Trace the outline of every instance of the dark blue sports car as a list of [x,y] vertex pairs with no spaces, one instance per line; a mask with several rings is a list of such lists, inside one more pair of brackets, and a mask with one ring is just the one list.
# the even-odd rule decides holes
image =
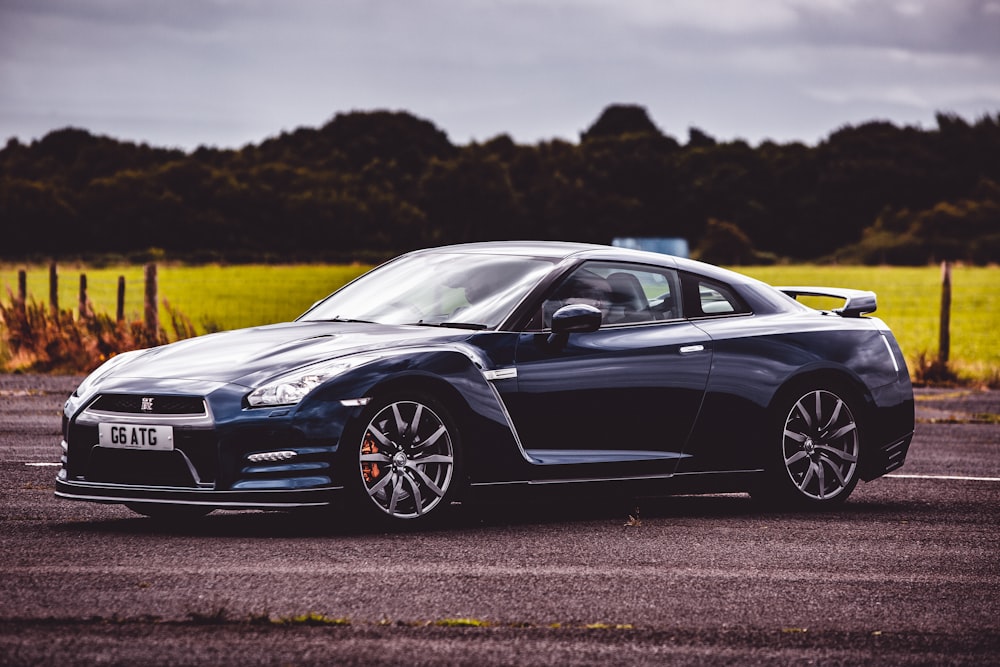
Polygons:
[[[880,320],[863,316],[877,309],[873,292],[813,287],[775,288],[733,272],[670,256],[593,245],[534,242],[507,242],[453,246],[409,253],[378,267],[316,304],[294,322],[213,334],[114,357],[90,375],[64,404],[63,455],[55,495],[67,499],[122,504],[152,517],[196,515],[220,508],[288,509],[332,504],[353,516],[399,521],[424,520],[468,493],[543,485],[577,485],[589,489],[629,483],[637,494],[745,491],[775,507],[826,507],[846,500],[860,478],[868,482],[902,465],[914,431],[913,394],[903,356],[892,333]],[[793,298],[806,294],[838,297],[844,306],[831,312],[810,309]]]

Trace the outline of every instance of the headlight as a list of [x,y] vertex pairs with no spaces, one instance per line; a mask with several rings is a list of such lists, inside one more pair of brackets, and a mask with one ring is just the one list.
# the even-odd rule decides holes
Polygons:
[[79,397],[84,395],[105,376],[113,369],[128,361],[147,350],[132,350],[115,355],[106,361],[87,376],[74,392],[75,396]]
[[299,402],[314,389],[332,378],[350,369],[378,358],[378,356],[366,355],[355,355],[343,358],[306,367],[280,377],[252,391],[247,397],[248,403],[253,407],[291,405]]

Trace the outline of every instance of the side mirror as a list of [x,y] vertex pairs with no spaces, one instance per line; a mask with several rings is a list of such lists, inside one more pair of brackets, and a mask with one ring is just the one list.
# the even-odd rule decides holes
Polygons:
[[553,335],[563,335],[571,333],[581,333],[597,331],[602,323],[602,314],[600,310],[593,306],[586,304],[570,304],[560,308],[553,314],[551,326]]

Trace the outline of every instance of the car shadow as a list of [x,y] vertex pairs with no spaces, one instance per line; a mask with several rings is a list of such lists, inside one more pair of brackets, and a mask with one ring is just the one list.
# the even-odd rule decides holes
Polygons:
[[841,506],[823,511],[784,511],[764,508],[744,494],[720,494],[716,495],[645,497],[551,495],[526,499],[456,503],[444,514],[427,523],[388,526],[378,523],[364,524],[328,508],[291,511],[218,511],[202,518],[179,520],[155,519],[131,514],[97,520],[79,520],[49,524],[53,531],[127,535],[170,535],[200,537],[300,538],[425,533],[454,533],[502,528],[539,526],[555,524],[609,524],[629,528],[664,520],[715,521],[760,519],[798,521],[806,520],[865,521],[914,512],[914,506],[903,503],[868,500],[852,500]]

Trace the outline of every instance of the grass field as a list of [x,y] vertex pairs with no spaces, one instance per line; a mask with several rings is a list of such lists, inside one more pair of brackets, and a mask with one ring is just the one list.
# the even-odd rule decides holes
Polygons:
[[[199,332],[234,328],[294,319],[318,299],[370,268],[363,265],[286,265],[184,266],[163,265],[158,268],[159,296],[189,318]],[[875,290],[879,299],[878,315],[894,330],[911,366],[920,352],[932,357],[937,355],[941,286],[941,276],[939,267],[916,268],[794,265],[765,267],[744,267],[739,270],[774,285],[822,285]],[[964,377],[975,380],[996,382],[1000,373],[1000,267],[955,267],[953,274],[951,357],[953,368]],[[142,318],[143,272],[141,265],[95,269],[66,265],[59,268],[59,297],[62,308],[77,308],[80,272],[87,275],[89,298],[97,311],[115,312],[118,275],[126,276],[126,316],[130,319]],[[38,302],[48,301],[48,267],[28,267],[28,294]],[[0,286],[16,290],[18,266],[0,266]]]
[[[291,320],[303,313],[310,305],[369,269],[368,265],[284,265],[188,266],[160,265],[157,270],[159,297],[190,319],[199,333]],[[77,308],[81,272],[87,275],[88,298],[97,312],[115,313],[118,277],[124,275],[126,283],[125,316],[132,321],[143,318],[144,270],[142,266],[119,266],[98,269],[71,265],[59,266],[59,303],[62,308]],[[26,268],[29,298],[48,303],[48,266],[23,267],[0,266],[0,287],[16,292],[19,269]],[[168,322],[165,310],[161,307],[161,322]]]

